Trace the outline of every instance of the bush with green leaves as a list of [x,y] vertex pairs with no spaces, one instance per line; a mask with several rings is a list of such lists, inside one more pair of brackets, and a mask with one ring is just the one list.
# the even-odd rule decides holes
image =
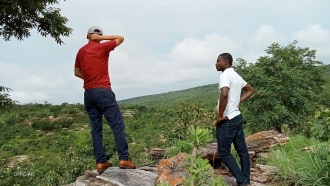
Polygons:
[[197,126],[190,125],[185,135],[185,140],[181,140],[177,141],[174,147],[169,148],[166,152],[165,157],[170,157],[182,152],[191,153],[187,157],[187,161],[186,168],[189,175],[184,181],[184,186],[224,186],[226,185],[223,181],[221,176],[215,175],[212,167],[207,159],[203,159],[201,156],[196,154],[199,147],[208,143],[213,140],[213,136],[211,130]]
[[39,130],[48,132],[49,131],[55,130],[55,129],[59,127],[55,125],[50,121],[46,119],[39,119],[34,121],[33,122],[31,125],[35,130]]
[[168,134],[170,139],[185,139],[186,132],[188,127],[191,126],[198,126],[209,129],[214,128],[213,126],[214,118],[215,114],[213,112],[209,112],[206,108],[199,104],[195,104],[183,103],[180,106],[176,107],[175,115],[171,121],[171,123],[163,123],[162,126],[164,133]]
[[72,117],[61,117],[57,119],[52,123],[57,126],[59,126],[57,127],[61,129],[64,128],[70,128],[74,122],[74,121]]
[[1,185],[62,185],[72,183],[78,177],[83,174],[84,170],[93,168],[89,165],[93,165],[94,159],[90,157],[88,151],[91,149],[85,148],[77,148],[72,146],[62,153],[64,154],[56,155],[52,154],[52,155],[43,156],[29,155],[28,161],[21,162],[17,162],[14,167],[8,168],[6,162],[7,161],[0,161],[0,180]]
[[275,130],[281,131],[283,125],[287,125],[292,130],[299,133],[304,126],[304,122],[309,115],[317,108],[316,104],[319,100],[319,96],[322,92],[326,81],[324,73],[323,63],[316,60],[316,50],[309,49],[308,47],[301,47],[297,46],[297,40],[284,47],[277,43],[271,44],[266,51],[267,55],[261,57],[254,63],[247,64],[247,62],[242,59],[239,60],[239,64],[237,70],[247,82],[255,88],[256,92],[250,99],[242,104],[248,113],[246,119],[249,121],[248,126],[254,133],[261,130]]
[[11,125],[12,126],[16,124],[20,124],[20,123],[24,122],[25,118],[22,116],[18,114],[7,114],[10,115],[6,120],[7,121],[5,121],[7,125]]
[[168,147],[165,153],[164,158],[168,158],[176,155],[180,153],[191,153],[193,149],[193,144],[189,141],[181,140],[177,140],[179,141],[174,142],[174,146],[169,148]]
[[321,109],[320,111],[316,111],[315,114],[313,121],[309,122],[311,136],[323,142],[328,142],[330,139],[330,110],[328,109]]
[[1,86],[0,87],[0,114],[4,112],[5,111],[7,111],[14,106],[14,105],[18,102],[11,99],[9,94],[7,92],[12,91],[13,90],[7,87]]
[[213,136],[210,130],[208,129],[198,127],[190,126],[187,131],[188,141],[189,141],[194,145],[192,154],[191,155],[187,157],[187,166],[186,164],[187,172],[191,175],[185,180],[184,185],[191,186],[189,185],[195,186],[193,185],[200,186],[220,186],[225,185],[221,177],[214,174],[213,169],[207,159],[202,159],[202,157],[201,156],[196,154],[199,147],[208,143],[213,140]]
[[213,169],[208,160],[204,159],[197,155],[194,159],[191,155],[188,159],[189,165],[187,165],[187,171],[192,176],[187,177],[187,178],[184,183],[185,186],[213,186],[225,186],[227,185],[223,180],[221,176],[217,175],[214,174]]
[[188,128],[187,137],[188,135],[187,139],[193,143],[193,145],[197,148],[212,141],[213,140],[213,136],[210,130],[205,128],[202,128],[198,126],[189,126]]

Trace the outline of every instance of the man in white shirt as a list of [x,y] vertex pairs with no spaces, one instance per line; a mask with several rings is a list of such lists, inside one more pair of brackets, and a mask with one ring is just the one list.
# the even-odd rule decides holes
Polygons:
[[[215,123],[216,127],[216,136],[218,144],[218,154],[221,160],[228,168],[235,178],[238,186],[246,186],[250,184],[250,163],[248,151],[245,140],[243,128],[243,118],[239,108],[239,104],[249,98],[254,94],[254,88],[250,85],[238,74],[235,71],[232,67],[233,57],[228,53],[222,53],[217,57],[216,69],[222,72],[220,76],[219,86],[220,94],[218,106],[218,115]],[[231,146],[232,142],[240,158],[240,168],[231,153]],[[243,94],[241,95],[242,90],[243,90]]]

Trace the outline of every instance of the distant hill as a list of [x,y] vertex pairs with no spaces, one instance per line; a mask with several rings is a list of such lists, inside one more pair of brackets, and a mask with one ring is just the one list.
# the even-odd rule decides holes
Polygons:
[[195,104],[197,103],[202,105],[213,106],[217,104],[218,95],[217,84],[210,84],[208,85],[200,86],[183,90],[173,91],[166,93],[144,96],[118,101],[119,105],[120,104],[139,105],[149,107],[166,107],[180,104],[186,102],[191,104]]
[[[197,103],[202,105],[211,106],[216,106],[219,94],[218,89],[218,84],[210,84],[208,85],[200,86],[192,88],[164,93],[159,94],[142,96],[118,101],[119,104],[123,104],[136,105],[150,107],[169,107],[173,108],[173,106],[186,102],[191,104],[195,104]],[[326,70],[325,75],[330,77],[330,65],[325,65]]]

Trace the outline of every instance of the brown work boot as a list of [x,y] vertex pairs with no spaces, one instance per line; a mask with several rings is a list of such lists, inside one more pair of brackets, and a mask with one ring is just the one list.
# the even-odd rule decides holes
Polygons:
[[107,161],[104,162],[98,163],[97,162],[96,168],[98,173],[100,174],[104,172],[108,167],[112,167],[112,163],[111,163]]
[[136,166],[132,163],[130,159],[126,160],[120,160],[119,163],[119,167],[122,169],[136,169]]

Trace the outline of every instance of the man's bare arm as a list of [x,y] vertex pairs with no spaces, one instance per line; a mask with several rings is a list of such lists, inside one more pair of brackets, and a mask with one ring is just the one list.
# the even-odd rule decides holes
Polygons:
[[220,89],[222,90],[221,91],[219,101],[220,99],[219,108],[218,117],[223,117],[223,114],[228,102],[228,95],[229,89],[228,87],[224,87]]
[[105,35],[91,34],[90,36],[91,40],[95,40],[99,41],[106,40],[115,40],[116,42],[116,46],[119,46],[122,42],[123,44],[124,38],[123,36],[115,35]]
[[228,97],[229,87],[222,87],[221,90],[220,96],[219,100],[220,100],[218,111],[218,115],[216,120],[215,125],[216,126],[220,123],[225,120],[228,120],[228,118],[223,116],[223,114],[227,105],[228,101]]
[[83,75],[80,68],[76,67],[75,68],[75,76],[79,77],[79,78],[83,79]]
[[246,84],[243,88],[243,93],[240,99],[240,103],[244,102],[246,100],[251,97],[254,93],[255,91],[253,87],[249,84]]

